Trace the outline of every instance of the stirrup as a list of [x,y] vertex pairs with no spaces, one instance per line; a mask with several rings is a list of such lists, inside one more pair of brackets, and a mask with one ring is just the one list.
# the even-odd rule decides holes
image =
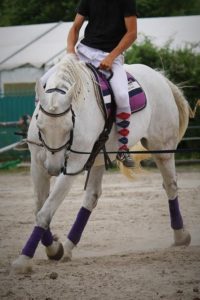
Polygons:
[[131,159],[130,154],[122,151],[120,151],[118,152],[116,157],[118,161],[122,162],[122,163],[125,167],[132,168],[134,167],[134,162],[132,158]]

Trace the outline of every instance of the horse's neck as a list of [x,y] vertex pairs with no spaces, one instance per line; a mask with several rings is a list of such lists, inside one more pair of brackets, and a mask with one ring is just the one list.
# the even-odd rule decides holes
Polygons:
[[68,92],[70,93],[69,84],[70,81],[71,87],[74,85],[72,92],[71,98],[72,100],[71,104],[75,114],[75,140],[81,140],[85,141],[90,144],[96,141],[104,126],[104,122],[103,115],[99,107],[97,100],[97,92],[95,84],[87,68],[83,64],[71,61],[66,60],[61,63],[60,68],[57,74],[53,77],[51,79],[55,80],[55,85],[60,84],[65,88],[66,87],[68,88]]
[[[76,117],[75,118],[75,129],[79,134],[79,138],[83,140],[83,143],[86,143],[86,148],[89,144],[89,146],[93,145],[102,131],[104,126],[104,120],[103,115],[99,107],[96,97],[97,96],[95,90],[94,83],[93,85],[92,79],[87,85],[87,90],[86,88],[84,94],[80,95],[80,101],[76,111],[75,112]],[[72,105],[73,107],[73,102]]]

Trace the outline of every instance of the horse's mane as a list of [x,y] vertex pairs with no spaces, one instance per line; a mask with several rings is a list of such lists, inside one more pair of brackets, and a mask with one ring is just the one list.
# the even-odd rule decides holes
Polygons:
[[79,61],[71,55],[67,55],[60,61],[55,77],[55,86],[59,88],[59,87],[68,90],[73,86],[74,86],[73,91],[73,100],[78,101],[80,95],[84,95],[85,93],[88,81],[92,79],[89,71],[86,67],[84,63]]

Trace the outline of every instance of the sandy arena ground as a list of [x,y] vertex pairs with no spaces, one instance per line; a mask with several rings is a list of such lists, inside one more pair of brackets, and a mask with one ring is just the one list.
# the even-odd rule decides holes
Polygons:
[[[155,300],[159,299],[172,300],[200,300],[200,166],[194,168],[182,167],[177,169],[179,186],[180,202],[185,225],[192,235],[192,242],[190,247],[172,248],[173,234],[169,225],[168,203],[162,187],[162,178],[156,169],[141,175],[134,181],[129,181],[119,173],[105,173],[103,187],[103,193],[96,208],[91,217],[81,241],[73,254],[73,260],[67,263],[47,261],[43,247],[39,245],[34,258],[34,272],[27,275],[15,275],[9,272],[11,263],[18,255],[32,230],[34,222],[33,206],[33,191],[30,176],[28,171],[0,173],[0,299],[37,300],[119,300]],[[82,203],[84,176],[80,175],[68,196],[58,210],[52,222],[52,229],[63,242]]]

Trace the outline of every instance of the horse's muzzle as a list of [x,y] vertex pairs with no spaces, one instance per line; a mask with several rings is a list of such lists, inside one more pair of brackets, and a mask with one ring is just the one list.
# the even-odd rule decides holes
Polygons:
[[45,168],[47,172],[50,176],[58,176],[61,172],[61,167],[56,166],[52,165],[47,164],[49,163],[44,163]]
[[59,170],[55,169],[50,169],[52,168],[49,169],[48,167],[47,171],[50,176],[56,176],[60,175],[61,171],[59,168]]

